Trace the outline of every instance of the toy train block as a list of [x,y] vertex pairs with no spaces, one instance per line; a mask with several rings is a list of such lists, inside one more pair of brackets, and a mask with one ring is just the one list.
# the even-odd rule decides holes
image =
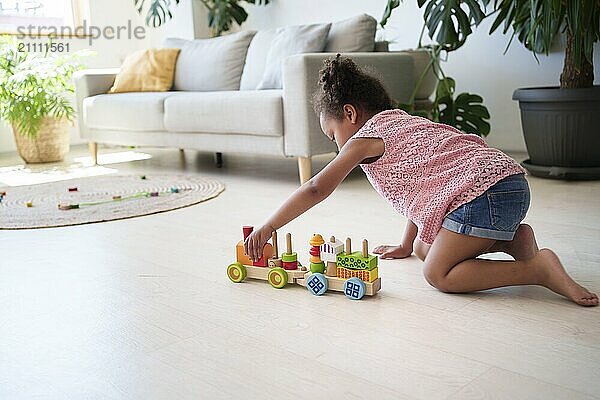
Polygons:
[[325,242],[321,235],[319,234],[314,234],[309,243],[312,246],[318,247]]
[[252,265],[253,261],[250,258],[245,252],[244,243],[247,237],[251,234],[253,230],[253,226],[243,226],[243,240],[239,241],[236,246],[236,261],[243,265]]
[[333,277],[337,276],[337,264],[334,262],[328,261],[326,262],[326,266],[325,275],[328,276]]
[[294,270],[298,269],[298,263],[297,261],[285,262],[287,261],[282,261],[282,268],[286,270]]
[[[253,279],[266,280],[268,279],[269,270],[270,271],[278,268],[267,268],[251,266],[247,265],[243,265],[247,272],[247,278]],[[288,283],[294,283],[298,279],[303,278],[306,273],[305,271],[295,270],[284,270],[288,276]]]
[[245,241],[249,235],[253,232],[253,226],[244,226],[242,227],[243,231],[243,240]]
[[337,240],[332,236],[329,242],[320,245],[321,259],[326,262],[336,262],[336,255],[342,253],[344,249],[343,243]]
[[278,232],[274,231],[272,233],[272,238],[273,254],[273,258],[277,259],[279,256],[278,246],[277,233]]
[[245,253],[244,245],[244,241],[242,240],[237,243],[236,248],[236,261],[241,264],[246,265],[252,265],[252,261],[249,256]]
[[365,294],[369,296],[373,296],[374,295],[380,290],[381,290],[381,278],[377,278],[374,282],[366,284],[366,289]]
[[280,258],[272,258],[268,260],[268,266],[269,268],[282,267],[282,259]]
[[268,260],[273,257],[273,246],[268,243],[264,246],[263,250],[263,254],[261,258],[257,261],[253,261],[252,265],[257,266],[263,267],[267,267],[268,263]]
[[281,258],[283,262],[297,262],[297,253],[295,252],[291,252],[293,253],[283,253]]
[[378,266],[378,260],[377,256],[371,255],[367,257],[363,257],[362,251],[349,254],[345,253],[341,253],[337,255],[336,262],[338,266],[344,267],[350,269],[355,269],[370,270]]
[[336,271],[336,275],[338,278],[347,279],[355,277],[365,282],[371,282],[375,281],[378,277],[378,268],[376,267],[370,270],[353,270],[338,266]]
[[321,252],[320,251],[319,247],[315,246],[312,246],[309,251],[309,254],[314,257],[319,258]]
[[345,252],[348,254],[352,253],[351,243],[351,239],[349,238],[347,238],[346,241],[346,245]]
[[290,233],[286,233],[286,254],[292,254],[292,244],[291,235]]
[[316,263],[312,262],[310,264],[310,271],[313,273],[321,273],[321,274],[325,272],[325,263],[321,261]]
[[312,256],[309,258],[309,262],[312,263],[319,263],[323,261],[317,256]]
[[294,270],[298,269],[298,262],[297,253],[292,251],[292,241],[290,233],[286,233],[286,252],[281,255],[282,261],[282,265],[283,269],[288,270]]

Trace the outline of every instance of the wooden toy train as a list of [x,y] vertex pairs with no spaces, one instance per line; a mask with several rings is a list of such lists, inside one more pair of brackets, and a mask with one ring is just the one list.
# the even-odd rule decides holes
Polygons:
[[243,226],[244,240],[239,241],[236,247],[237,260],[228,266],[227,275],[231,281],[238,283],[247,278],[266,280],[275,288],[281,288],[294,283],[306,287],[313,295],[321,295],[329,290],[342,292],[350,299],[359,301],[364,295],[373,296],[381,289],[381,280],[378,276],[378,261],[377,256],[368,254],[368,240],[363,240],[362,251],[352,252],[350,238],[346,239],[346,247],[333,236],[326,243],[320,234],[315,234],[310,241],[310,271],[298,261],[297,253],[292,251],[291,234],[286,233],[286,252],[279,257],[276,231],[272,235],[272,243],[267,243],[264,248],[262,257],[257,261],[252,261],[244,251],[244,241],[253,230],[252,226]]

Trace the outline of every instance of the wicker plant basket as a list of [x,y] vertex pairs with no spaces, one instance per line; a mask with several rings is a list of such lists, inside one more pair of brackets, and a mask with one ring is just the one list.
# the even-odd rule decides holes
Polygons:
[[59,119],[51,117],[46,117],[42,122],[38,133],[34,140],[20,133],[19,129],[13,125],[13,132],[15,139],[17,149],[20,156],[28,163],[39,163],[63,161],[65,156],[69,151],[70,144],[69,129],[69,121],[65,119]]

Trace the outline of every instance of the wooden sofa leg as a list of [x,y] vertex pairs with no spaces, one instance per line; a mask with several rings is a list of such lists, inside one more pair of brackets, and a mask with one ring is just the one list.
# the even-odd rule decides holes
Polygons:
[[92,159],[92,165],[97,165],[97,147],[98,147],[96,142],[90,142],[89,141],[88,146]]
[[312,162],[311,157],[298,157],[299,176],[301,185],[308,181],[312,176]]

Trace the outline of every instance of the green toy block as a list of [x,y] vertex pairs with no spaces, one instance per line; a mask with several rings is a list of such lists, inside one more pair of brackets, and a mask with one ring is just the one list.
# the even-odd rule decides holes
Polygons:
[[325,270],[325,264],[324,262],[316,263],[312,263],[311,261],[310,266],[310,271],[313,273],[319,273],[323,274]]
[[297,253],[295,252],[293,252],[289,254],[287,253],[283,253],[282,256],[282,261],[285,262],[293,262],[297,261]]
[[336,264],[339,266],[350,269],[359,270],[371,270],[377,267],[378,263],[378,256],[370,255],[366,258],[362,256],[362,252],[358,251],[347,255],[345,252],[339,253],[336,258]]

